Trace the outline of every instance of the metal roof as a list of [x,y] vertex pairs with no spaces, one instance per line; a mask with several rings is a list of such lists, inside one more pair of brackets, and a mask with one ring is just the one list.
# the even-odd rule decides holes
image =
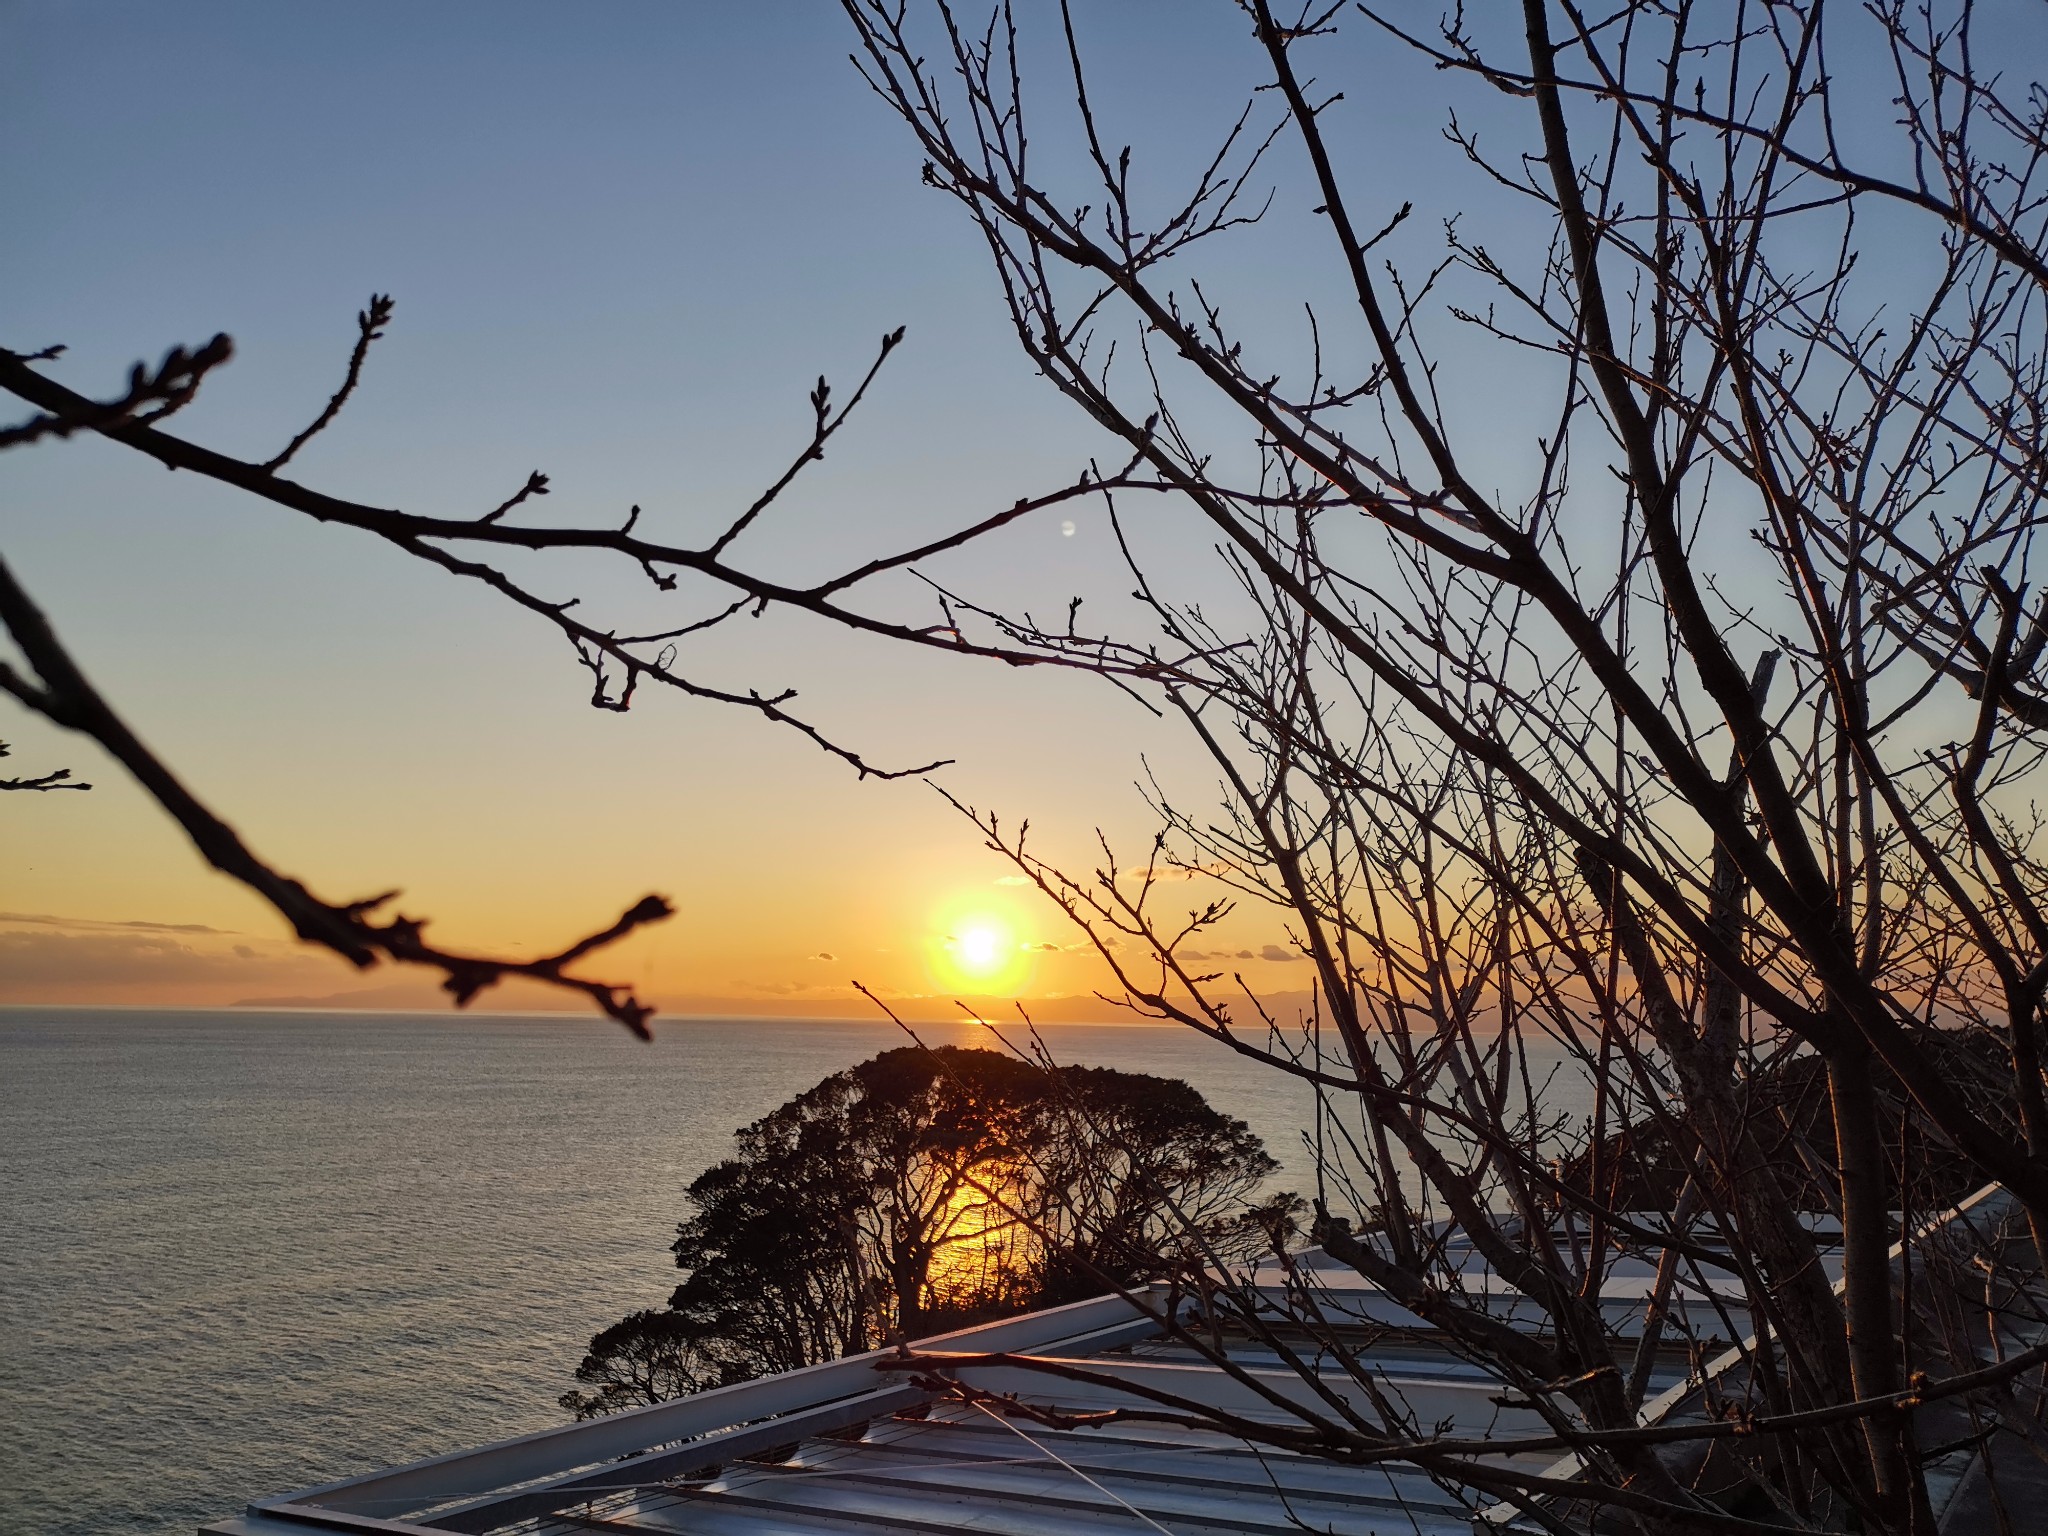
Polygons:
[[[1299,1531],[1298,1519],[1338,1536],[1382,1532],[1466,1534],[1483,1500],[1445,1489],[1420,1470],[1395,1464],[1349,1466],[1255,1445],[1218,1433],[1152,1423],[1066,1431],[1015,1421],[903,1379],[883,1350],[260,1502],[243,1515],[203,1527],[208,1536],[309,1536],[313,1530],[400,1533],[698,1532],[777,1536],[886,1531],[1027,1533]],[[1271,1349],[1242,1339],[1227,1344],[1227,1359],[1251,1374],[1248,1385],[1190,1347],[1167,1340],[1154,1312],[1175,1304],[1162,1287],[1134,1295],[1104,1297],[919,1342],[918,1356],[1003,1354],[1083,1368],[1103,1380],[1082,1385],[1017,1363],[962,1364],[952,1376],[982,1390],[1074,1411],[1149,1403],[1118,1385],[1160,1389],[1261,1422],[1288,1421],[1256,1388],[1299,1402],[1314,1390]],[[1500,1381],[1415,1331],[1379,1330],[1354,1356],[1423,1423],[1446,1422],[1462,1434],[1544,1432],[1534,1414],[1500,1405]],[[1365,1392],[1334,1360],[1323,1363],[1322,1387],[1357,1404]],[[1499,1458],[1502,1465],[1539,1473],[1557,1459],[1554,1453]],[[1681,1364],[1660,1373],[1659,1387],[1682,1383]]]
[[[1348,1270],[1306,1253],[1246,1277],[1279,1329],[1265,1341],[1201,1318],[1185,1295],[1160,1286],[1028,1314],[917,1343],[920,1375],[894,1350],[856,1356],[262,1501],[242,1515],[202,1527],[206,1536],[309,1536],[325,1530],[384,1536],[702,1533],[706,1536],[836,1536],[866,1532],[984,1533],[988,1536],[1327,1531],[1333,1536],[1433,1536],[1525,1528],[1516,1510],[1397,1462],[1353,1464],[1295,1454],[1212,1430],[1148,1421],[1051,1428],[1028,1418],[1034,1406],[1059,1417],[1122,1406],[1157,1406],[1159,1391],[1260,1424],[1293,1423],[1283,1405],[1326,1395],[1369,1409],[1356,1367],[1418,1423],[1463,1438],[1546,1434],[1541,1419],[1505,1398],[1501,1380],[1449,1350],[1433,1332]],[[1688,1363],[1748,1324],[1735,1299],[1695,1288],[1684,1297],[1690,1341],[1665,1353],[1642,1418],[1649,1423],[1698,1413],[1701,1393]],[[1618,1334],[1639,1330],[1649,1266],[1620,1255],[1607,1279]],[[1475,1261],[1467,1274],[1469,1293],[1526,1327],[1526,1305]],[[1348,1366],[1289,1323],[1308,1294],[1320,1316],[1343,1330]],[[1553,1451],[1490,1458],[1502,1468],[1554,1480],[1575,1477],[1578,1463]],[[1025,1408],[1013,1416],[947,1391],[933,1373]],[[1993,1185],[1944,1219],[1987,1218],[2004,1204]],[[1278,1351],[1297,1347],[1317,1376],[1312,1385]],[[1730,1348],[1705,1374],[1731,1371],[1742,1351]],[[1169,1309],[1190,1326],[1170,1334],[1163,1321]],[[1967,1459],[1941,1477],[1945,1500]],[[1439,1234],[1454,1255],[1458,1234]]]

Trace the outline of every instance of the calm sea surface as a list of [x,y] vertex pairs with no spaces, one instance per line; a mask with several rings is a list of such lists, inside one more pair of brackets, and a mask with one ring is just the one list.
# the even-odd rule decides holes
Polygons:
[[[689,1181],[726,1153],[732,1132],[832,1071],[904,1041],[891,1026],[771,1020],[661,1021],[651,1048],[598,1021],[558,1018],[109,1011],[0,1008],[0,1531],[46,1536],[187,1532],[258,1497],[552,1425],[588,1336],[634,1307],[663,1304],[676,1278],[667,1250]],[[1182,1076],[1262,1134],[1274,1156],[1300,1169],[1306,1099],[1293,1085],[1180,1030],[1138,1026],[1053,1026],[1045,1036],[1060,1059]],[[921,1030],[930,1043],[970,1043],[963,1027]]]

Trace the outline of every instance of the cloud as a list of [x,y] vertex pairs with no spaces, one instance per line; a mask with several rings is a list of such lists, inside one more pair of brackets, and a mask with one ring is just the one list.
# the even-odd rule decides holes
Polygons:
[[1304,957],[1297,951],[1285,949],[1276,944],[1267,943],[1260,952],[1258,958],[1271,962],[1289,962],[1299,960]]
[[134,931],[219,936],[227,936],[235,931],[218,929],[202,924],[178,924],[139,920],[118,921],[61,917],[53,915],[0,912],[0,925],[24,925],[43,926],[82,931]]
[[993,883],[999,886],[1026,886],[1032,883],[1026,876],[1015,874],[1011,874],[996,878]]
[[1191,881],[1203,878],[1224,878],[1238,873],[1235,867],[1225,861],[1209,861],[1197,863],[1172,863],[1163,865],[1154,870],[1152,878],[1158,882],[1175,881]]
[[1036,944],[1028,943],[1022,946],[1026,951],[1053,953],[1062,952],[1062,946],[1051,942],[1041,942]]
[[790,1000],[847,999],[859,996],[840,981],[771,980],[753,979],[730,982],[735,995],[747,995]]
[[833,953],[826,951],[821,951],[808,957],[811,961],[822,962],[833,962],[837,958]]
[[241,944],[233,952],[199,950],[173,937],[149,933],[94,932],[78,933],[0,931],[0,985],[45,984],[113,985],[207,981],[249,981],[283,970],[303,969],[302,957],[269,957]]

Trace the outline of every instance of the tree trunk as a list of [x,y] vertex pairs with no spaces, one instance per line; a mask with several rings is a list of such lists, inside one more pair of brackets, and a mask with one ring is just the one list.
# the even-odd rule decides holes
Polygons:
[[[1892,1239],[1886,1193],[1885,1151],[1867,1050],[1841,1050],[1827,1061],[1835,1126],[1842,1206],[1844,1312],[1854,1393],[1863,1399],[1900,1390],[1890,1250]],[[1861,1422],[1877,1504],[1894,1529],[1931,1535],[1935,1526],[1914,1443],[1909,1419],[1902,1415],[1871,1415]]]

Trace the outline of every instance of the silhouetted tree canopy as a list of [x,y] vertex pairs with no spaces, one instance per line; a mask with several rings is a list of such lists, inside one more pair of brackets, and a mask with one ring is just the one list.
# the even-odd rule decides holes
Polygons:
[[725,1379],[723,1365],[704,1354],[690,1322],[675,1312],[647,1309],[634,1311],[592,1338],[587,1356],[575,1376],[596,1391],[566,1393],[560,1401],[583,1418],[656,1403],[719,1384]]
[[834,1074],[737,1134],[735,1155],[695,1179],[673,1251],[686,1276],[665,1311],[637,1311],[593,1339],[566,1406],[582,1418],[876,1347],[893,1336],[913,1337],[1133,1284],[1171,1268],[1248,1257],[1282,1237],[1299,1202],[1287,1195],[1255,1201],[1278,1166],[1245,1123],[1218,1112],[1187,1082],[1102,1068],[1037,1066],[987,1049],[901,1047]]

